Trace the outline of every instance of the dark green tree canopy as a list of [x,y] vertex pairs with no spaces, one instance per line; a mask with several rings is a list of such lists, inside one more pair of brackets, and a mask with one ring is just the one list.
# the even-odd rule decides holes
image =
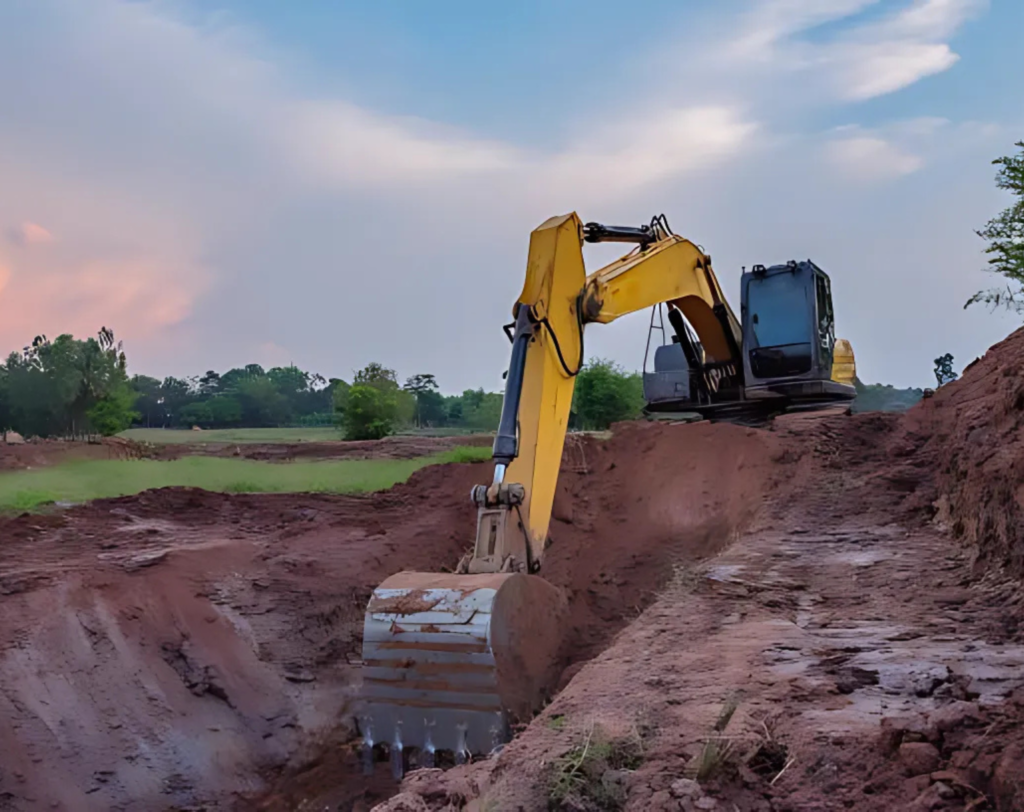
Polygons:
[[577,377],[573,406],[574,422],[578,428],[600,430],[607,429],[612,423],[638,418],[644,406],[642,380],[639,374],[626,372],[610,361],[598,359],[588,362]]
[[128,427],[137,415],[133,408],[137,395],[127,378],[125,353],[109,328],[103,327],[94,339],[77,340],[67,333],[51,341],[44,336],[38,336],[20,353],[12,353],[2,367],[0,377],[0,431],[14,430],[27,436],[54,437],[79,437],[97,434],[114,434]]
[[935,359],[934,373],[939,387],[957,379],[958,375],[953,369],[954,358],[952,354],[947,353]]
[[1024,312],[1024,298],[1021,294],[1024,286],[1024,140],[1015,145],[1019,150],[1018,154],[999,158],[992,162],[1000,167],[996,176],[997,187],[1009,191],[1013,197],[1013,203],[976,233],[988,243],[985,253],[989,255],[987,271],[1000,275],[1006,280],[1005,286],[977,292],[965,303],[964,308],[980,302],[987,304],[993,309],[1003,307],[1019,313]]

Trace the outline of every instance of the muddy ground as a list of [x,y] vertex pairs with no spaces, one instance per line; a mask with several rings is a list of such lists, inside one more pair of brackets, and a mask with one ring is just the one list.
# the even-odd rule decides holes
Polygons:
[[0,441],[0,471],[44,467],[72,461],[134,459],[172,460],[188,456],[231,457],[272,462],[290,462],[299,460],[378,459],[410,459],[434,455],[461,446],[489,446],[492,441],[491,436],[483,434],[448,437],[396,436],[377,441],[325,441],[290,443],[217,443],[204,442],[163,444],[141,443],[116,437],[85,441],[43,440],[37,438],[10,444]]
[[52,515],[0,520],[0,809],[120,809],[367,810],[384,801],[388,810],[636,809],[641,810],[1022,809],[1024,804],[1024,643],[1020,640],[1024,426],[1024,334],[1019,332],[909,414],[779,419],[770,431],[709,424],[620,426],[610,439],[575,439],[567,445],[544,574],[571,596],[561,693],[499,756],[445,772],[420,771],[395,787],[384,765],[368,780],[357,770],[352,729],[363,608],[374,585],[396,570],[452,567],[470,543],[474,518],[468,488],[490,476],[486,464],[426,468],[387,493],[355,497],[304,495],[228,496],[178,489],[95,503]]

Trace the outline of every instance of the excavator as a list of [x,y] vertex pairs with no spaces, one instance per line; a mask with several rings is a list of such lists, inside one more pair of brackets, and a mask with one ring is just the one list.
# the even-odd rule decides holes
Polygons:
[[[854,399],[855,362],[849,343],[836,337],[829,276],[810,260],[768,266],[754,265],[741,278],[741,318],[736,319],[703,248],[671,232],[664,214],[637,228],[585,223],[574,213],[549,219],[531,233],[525,281],[505,330],[512,344],[500,422],[493,446],[493,479],[471,489],[477,515],[475,544],[453,573],[399,572],[382,582],[369,599],[364,622],[362,707],[358,715],[364,770],[372,772],[378,751],[386,750],[396,779],[412,764],[421,767],[466,760],[499,749],[509,740],[513,724],[530,719],[546,703],[558,674],[566,596],[543,577],[543,560],[576,377],[584,365],[584,328],[648,308],[668,316],[673,335],[654,351],[654,370],[643,373],[647,415],[654,418],[691,417],[751,424],[788,411],[830,409]],[[635,247],[622,258],[587,275],[582,246],[602,242],[632,243]]]

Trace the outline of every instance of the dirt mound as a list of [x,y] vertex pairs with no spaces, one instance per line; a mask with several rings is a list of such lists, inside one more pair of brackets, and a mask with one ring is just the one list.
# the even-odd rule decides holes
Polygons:
[[764,507],[762,496],[774,486],[772,457],[777,443],[769,433],[723,425],[666,426],[638,423],[619,426],[611,440],[573,442],[565,453],[550,533],[551,542],[541,569],[545,578],[569,592],[571,613],[565,653],[567,664],[577,663],[597,654],[614,634],[644,609],[674,575],[677,567],[717,553],[748,528]]
[[381,459],[411,459],[433,456],[461,446],[483,447],[492,445],[493,437],[487,434],[441,437],[417,436],[392,436],[378,440],[356,441],[317,441],[293,443],[216,443],[204,442],[150,446],[149,453],[155,458],[167,460],[190,456],[234,457],[268,462],[290,462],[298,460]]
[[43,467],[76,460],[136,459],[147,455],[144,447],[139,444],[119,438],[104,438],[96,441],[33,440],[14,444],[6,444],[0,441],[0,471]]

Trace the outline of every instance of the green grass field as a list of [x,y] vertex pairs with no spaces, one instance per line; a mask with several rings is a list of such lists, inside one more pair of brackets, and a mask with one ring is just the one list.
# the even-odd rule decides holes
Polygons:
[[155,488],[174,486],[186,486],[231,493],[268,493],[301,492],[354,493],[382,490],[405,480],[415,471],[430,464],[481,461],[490,458],[491,448],[460,447],[436,456],[406,460],[347,460],[316,462],[270,463],[245,460],[192,456],[172,461],[137,460],[129,461],[104,460],[72,462],[45,468],[0,473],[0,511],[29,511],[54,502],[80,503],[94,499],[128,495]]
[[138,428],[129,429],[119,435],[125,439],[156,444],[214,443],[233,443],[238,444],[261,443],[290,443],[336,441],[342,439],[338,430],[332,427],[311,427],[307,428],[248,428],[195,431],[184,429]]

